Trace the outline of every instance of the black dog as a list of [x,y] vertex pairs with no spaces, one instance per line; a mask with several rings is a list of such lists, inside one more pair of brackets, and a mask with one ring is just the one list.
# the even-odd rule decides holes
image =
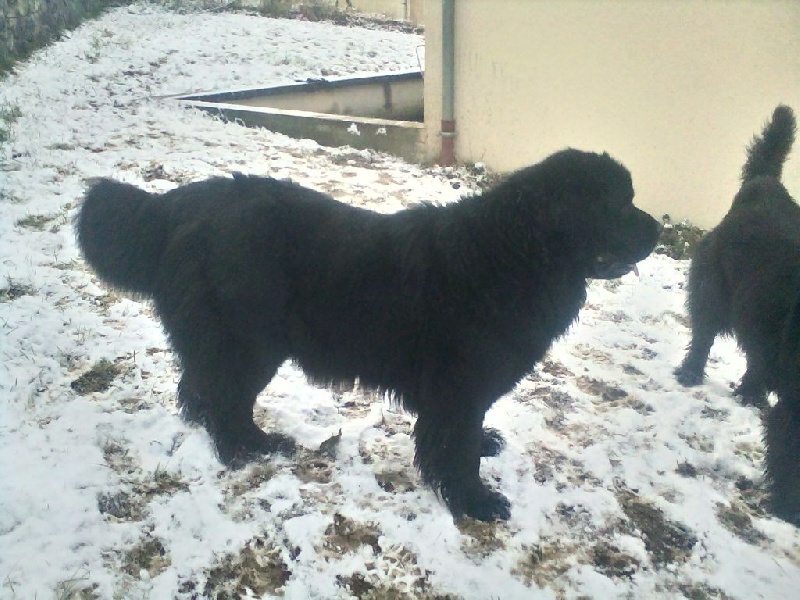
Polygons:
[[354,382],[391,392],[418,416],[415,428],[416,463],[425,482],[437,489],[453,514],[487,520],[508,518],[511,510],[505,497],[485,486],[479,476],[480,456],[498,453],[502,440],[482,432],[483,415],[497,398],[512,389],[574,320],[585,299],[585,278],[613,278],[623,275],[653,250],[661,225],[634,205],[630,172],[608,156],[567,149],[514,174],[488,192],[445,206],[426,205],[386,216],[337,202],[328,196],[291,183],[242,175],[193,183],[159,196],[103,178],[89,188],[77,221],[78,240],[87,259],[102,279],[118,287],[153,299],[183,368],[178,402],[186,416],[205,425],[214,440],[220,459],[227,464],[294,447],[291,439],[279,434],[266,434],[253,423],[252,412],[256,397],[286,358],[294,359],[316,382]]
[[[747,369],[735,392],[746,403],[760,407],[768,413],[765,439],[767,447],[767,474],[772,486],[773,512],[786,519],[800,522],[800,389],[797,383],[800,366],[797,341],[800,331],[800,317],[793,316],[800,299],[800,209],[780,181],[783,166],[794,140],[796,124],[792,109],[780,105],[760,136],[752,142],[742,174],[742,186],[725,218],[699,242],[694,253],[689,273],[687,307],[691,318],[692,338],[688,353],[675,374],[683,385],[695,385],[701,382],[711,346],[717,334],[733,334],[746,355]],[[770,411],[766,394],[771,391],[778,392],[779,404]]]

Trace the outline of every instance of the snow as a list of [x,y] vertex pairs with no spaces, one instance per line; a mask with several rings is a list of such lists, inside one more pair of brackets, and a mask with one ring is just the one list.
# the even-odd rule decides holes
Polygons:
[[[0,146],[0,404],[0,598],[68,597],[185,598],[228,594],[288,598],[406,597],[517,598],[631,597],[789,598],[800,588],[800,531],[761,512],[763,444],[759,416],[733,399],[730,386],[743,374],[744,360],[730,339],[716,342],[705,385],[686,391],[671,376],[688,340],[683,308],[686,262],[655,255],[640,263],[640,273],[614,282],[593,282],[580,320],[520,386],[493,406],[486,423],[503,431],[509,444],[498,457],[484,460],[482,475],[508,496],[513,505],[511,520],[503,524],[456,523],[412,468],[411,419],[384,400],[356,390],[334,392],[313,387],[288,363],[259,398],[259,423],[294,436],[305,450],[295,459],[276,458],[240,471],[226,471],[216,462],[207,434],[177,417],[174,395],[178,375],[171,352],[149,305],[108,292],[83,264],[69,224],[88,177],[111,176],[157,192],[184,182],[238,171],[290,179],[376,211],[393,211],[424,200],[452,202],[475,183],[467,171],[418,167],[375,152],[325,148],[262,130],[243,128],[179,106],[166,96],[195,91],[273,85],[313,78],[414,69],[422,38],[410,34],[225,13],[173,13],[146,3],[112,10],[36,54],[0,83],[0,111],[11,138]],[[662,559],[626,504],[631,497],[658,511],[665,523],[686,534],[688,548],[673,540],[669,559]],[[103,358],[122,368],[107,391],[79,395],[70,384]],[[334,460],[312,452],[341,430]],[[603,549],[611,548],[619,560],[600,560]]]

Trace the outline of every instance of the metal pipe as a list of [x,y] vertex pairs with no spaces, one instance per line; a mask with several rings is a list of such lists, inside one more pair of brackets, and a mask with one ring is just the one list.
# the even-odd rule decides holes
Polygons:
[[454,70],[455,54],[454,50],[455,40],[455,0],[443,0],[442,5],[442,115],[441,134],[442,140],[440,160],[441,165],[451,165],[455,163],[454,145],[455,129],[454,106],[454,95],[455,75]]

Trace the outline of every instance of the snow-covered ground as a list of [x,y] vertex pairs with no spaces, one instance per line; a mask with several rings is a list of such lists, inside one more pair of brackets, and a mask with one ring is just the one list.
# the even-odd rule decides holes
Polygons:
[[[262,425],[293,434],[305,450],[295,459],[274,459],[233,473],[219,467],[205,431],[182,423],[175,410],[175,362],[150,307],[104,289],[85,267],[76,247],[70,222],[87,177],[112,176],[154,190],[233,171],[289,178],[356,204],[387,212],[422,200],[453,201],[474,182],[466,172],[426,169],[375,153],[329,148],[223,122],[159,97],[182,92],[275,84],[316,77],[414,68],[422,39],[415,35],[233,14],[173,14],[145,5],[116,9],[37,54],[0,83],[0,140],[0,192],[0,598],[194,598],[198,597],[375,598],[791,598],[800,590],[800,531],[763,513],[761,425],[755,410],[738,406],[729,387],[743,373],[743,359],[729,340],[715,345],[705,385],[687,392],[671,376],[689,338],[682,307],[686,263],[655,255],[640,264],[640,276],[593,283],[580,320],[529,378],[491,409],[486,423],[503,431],[509,444],[500,456],[485,460],[482,473],[514,503],[510,522],[499,524],[455,522],[412,468],[411,417],[359,391],[333,391],[314,388],[288,363],[261,396],[258,413]],[[321,444],[342,431],[336,451],[318,452]]]

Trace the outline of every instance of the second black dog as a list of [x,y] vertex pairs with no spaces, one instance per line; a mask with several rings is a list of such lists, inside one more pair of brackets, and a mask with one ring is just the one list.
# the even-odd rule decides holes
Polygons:
[[[735,392],[745,402],[766,410],[767,475],[772,487],[772,504],[775,514],[800,523],[800,387],[797,383],[799,366],[797,350],[800,326],[792,314],[800,299],[800,209],[781,182],[782,168],[794,141],[796,122],[792,109],[779,105],[760,136],[752,142],[742,174],[742,186],[725,218],[700,241],[694,252],[689,274],[687,307],[691,318],[692,338],[688,352],[676,374],[682,385],[696,385],[703,380],[704,370],[713,341],[718,334],[733,334],[746,355],[746,371]],[[771,411],[766,400],[769,391],[778,392],[779,404]]]
[[253,423],[253,403],[284,360],[292,358],[316,381],[352,382],[393,392],[418,417],[415,425],[416,463],[425,482],[437,490],[453,514],[487,520],[508,518],[511,510],[505,496],[488,488],[479,477],[480,456],[498,452],[498,440],[481,429],[485,412],[497,398],[512,389],[574,320],[585,299],[586,277],[620,277],[653,250],[661,226],[632,204],[633,190],[628,170],[608,156],[567,149],[517,173],[487,192],[447,206],[425,206],[386,215],[349,206],[301,186],[266,178],[237,176],[192,183],[159,196],[110,180],[97,181],[88,191],[77,221],[78,241],[88,261],[104,281],[153,299],[183,369],[178,398],[184,414],[208,428],[222,461],[230,465],[270,452],[291,450],[294,442],[282,434],[264,432]]

